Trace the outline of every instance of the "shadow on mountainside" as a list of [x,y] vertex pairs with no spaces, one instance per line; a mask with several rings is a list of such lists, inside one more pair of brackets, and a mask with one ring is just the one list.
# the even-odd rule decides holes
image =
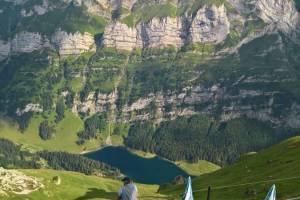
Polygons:
[[75,199],[73,200],[87,200],[91,199],[102,198],[112,200],[116,199],[117,195],[117,193],[115,192],[107,192],[104,190],[99,189],[95,188],[89,188],[89,190],[82,196]]

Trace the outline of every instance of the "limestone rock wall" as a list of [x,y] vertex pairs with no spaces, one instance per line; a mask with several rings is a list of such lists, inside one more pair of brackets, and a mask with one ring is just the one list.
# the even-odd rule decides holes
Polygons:
[[182,38],[184,33],[183,31],[182,22],[180,18],[174,18],[169,17],[165,18],[161,18],[163,19],[155,18],[148,23],[143,24],[141,25],[144,30],[142,31],[143,35],[142,35],[144,46],[145,47],[157,48],[161,48],[165,47],[169,45],[180,47],[183,45],[183,40]]
[[38,33],[26,32],[21,32],[16,35],[11,42],[11,49],[12,53],[27,53],[32,52],[36,50],[38,50],[44,47],[45,46],[49,45],[48,41],[43,39],[42,35]]
[[142,42],[140,30],[133,28],[129,27],[125,24],[119,23],[121,22],[117,22],[107,26],[104,33],[103,42],[104,46],[109,47],[113,47],[118,49],[127,50],[131,50],[135,48],[142,48]]
[[10,53],[10,43],[5,41],[0,40],[0,61],[6,58]]
[[218,7],[214,5],[210,7],[206,6],[202,7],[204,8],[199,9],[195,17],[192,22],[190,32],[190,39],[192,43],[198,42],[205,43],[210,42],[219,43],[225,40],[230,30],[230,25],[224,5],[222,5]]
[[85,52],[94,51],[96,50],[96,46],[94,38],[94,36],[86,31],[84,34],[82,34],[78,32],[71,34],[73,33],[68,33],[64,31],[60,30],[59,30],[55,32],[56,33],[52,36],[51,41],[55,47],[58,51],[61,56],[73,55],[77,55]]
[[272,23],[273,22],[278,23],[283,30],[285,30],[296,25],[299,19],[299,14],[296,9],[295,5],[293,1],[287,0],[258,0],[256,4],[256,6],[261,18],[266,22],[268,23]]
[[109,25],[105,28],[103,45],[107,47],[113,47],[118,49],[129,50],[136,48],[162,48],[171,45],[179,48],[184,44],[188,42],[211,42],[218,43],[224,41],[229,33],[230,25],[229,21],[227,17],[225,6],[213,6],[209,7],[205,6],[200,9],[194,18],[190,17],[187,18],[183,17],[171,18],[173,17],[158,18],[154,18],[148,22],[140,22],[133,28],[129,27],[125,24],[118,22]]
[[[134,27],[130,27],[120,22],[113,22],[105,27],[103,42],[104,46],[109,47],[126,50],[132,50],[138,48],[163,48],[171,45],[179,48],[185,44],[190,43],[221,43],[226,39],[230,31],[231,25],[231,21],[246,21],[247,16],[228,13],[224,5],[216,6],[216,5],[202,7],[192,16],[186,13],[184,16],[175,18],[170,17],[158,18],[156,17],[148,22],[140,22]],[[82,34],[78,32],[72,34],[58,29],[52,36],[47,37],[38,33],[26,32],[26,31],[18,33],[10,39],[5,41],[0,41],[0,61],[11,54],[22,53],[27,53],[47,47],[54,48],[63,56],[70,55],[77,55],[84,52],[90,51],[94,51],[96,45],[93,36],[87,32]],[[252,13],[252,17],[261,18],[265,23],[274,25],[280,31],[284,33],[291,39],[300,44],[300,15],[296,9],[294,2],[290,0],[256,0],[252,1],[232,0],[228,0],[236,9],[239,13]],[[171,2],[179,6],[184,2],[175,0],[171,1],[161,0],[152,1],[132,0],[60,0],[58,4],[48,0],[44,0],[35,4],[29,9],[22,9],[21,16],[25,17],[38,15],[42,15],[51,10],[55,9],[61,4],[65,6],[72,2],[76,5],[85,7],[89,13],[100,15],[110,16],[112,10],[118,7],[123,7],[134,10],[136,6],[144,6],[156,4],[163,4],[167,2]],[[28,1],[6,0],[17,5],[25,4]]]
[[277,28],[288,36],[293,40],[299,44],[300,44],[300,15],[296,8],[294,1],[286,0],[257,0],[256,5],[257,11],[261,19],[265,22],[269,24],[276,24]]
[[50,45],[49,40],[48,40],[38,33],[27,32],[25,31],[17,34],[15,36],[11,41],[4,41],[0,40],[0,60],[4,59],[11,54],[28,53],[32,52],[36,50],[39,50],[46,47],[50,47]]
[[38,33],[26,32],[21,32],[15,35],[15,37],[10,41],[4,41],[0,40],[0,60],[4,59],[11,54],[28,53],[45,48],[53,48],[57,50],[61,56],[78,55],[82,53],[96,50],[96,46],[94,38],[92,34],[86,32],[82,34],[78,32],[72,34],[58,29],[50,39]]
[[[234,95],[227,94],[227,88],[219,85],[214,85],[210,87],[205,87],[201,85],[196,85],[196,86],[184,88],[180,91],[173,91],[152,93],[138,99],[130,104],[123,105],[118,111],[116,105],[118,98],[117,91],[107,94],[101,93],[97,95],[93,92],[90,93],[86,99],[82,102],[76,99],[72,110],[74,114],[83,113],[91,115],[98,113],[105,113],[110,115],[112,113],[119,113],[119,115],[114,115],[109,119],[114,121],[131,122],[153,120],[157,123],[174,119],[180,116],[189,116],[201,113],[209,116],[213,111],[215,105],[220,101],[226,101],[231,103],[222,107],[220,117],[222,121],[227,121],[245,116],[249,118],[272,123],[273,125],[294,128],[300,128],[300,105],[295,103],[286,108],[286,115],[278,117],[273,115],[272,107],[275,106],[273,97],[277,91],[267,93],[259,90],[240,90],[238,94]],[[263,97],[269,100],[264,103],[259,105],[257,104],[242,104],[243,99]],[[200,105],[200,107],[196,109],[195,105]]]

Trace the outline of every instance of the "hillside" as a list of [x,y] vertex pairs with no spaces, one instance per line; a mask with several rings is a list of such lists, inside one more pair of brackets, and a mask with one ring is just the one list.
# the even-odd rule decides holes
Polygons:
[[[278,197],[279,200],[300,196],[299,185],[300,187],[300,161],[299,157],[300,149],[300,137],[293,137],[277,145],[275,145],[270,148],[257,153],[252,153],[243,156],[237,163],[232,166],[224,168],[210,174],[203,175],[193,179],[193,188],[195,192],[196,199],[206,199],[207,187],[212,185],[212,199],[233,200],[231,199],[239,200],[250,199],[248,200],[264,199],[265,195],[272,184],[276,184]],[[180,199],[179,197],[182,193],[184,186],[180,185],[181,186],[170,186],[161,190],[162,193],[174,196],[175,198]]]
[[[71,172],[58,171],[50,170],[19,170],[29,176],[37,178],[45,187],[38,190],[27,195],[17,195],[12,193],[8,194],[10,196],[1,196],[1,192],[0,195],[1,199],[6,200],[27,199],[38,200],[42,199],[57,200],[59,199],[64,200],[77,200],[94,199],[101,200],[108,199],[115,199],[118,191],[121,185],[120,181],[110,179],[91,176],[86,176],[82,174]],[[146,200],[157,199],[168,199],[164,196],[156,193],[158,186],[144,185],[137,184],[141,194],[140,198]],[[60,178],[60,185],[52,179],[57,176]]]
[[[36,150],[60,150],[76,153],[96,149],[106,145],[125,145],[131,148],[157,154],[170,160],[186,160],[190,161],[207,160],[224,166],[233,162],[246,152],[260,150],[298,133],[300,128],[300,95],[299,90],[300,66],[299,1],[285,0],[256,0],[252,1],[232,0],[160,0],[156,1],[136,0],[111,1],[105,0],[52,0],[5,0],[0,2],[0,114],[1,118],[0,136],[25,145]],[[177,145],[176,149],[172,146],[173,142]],[[178,123],[185,129],[178,128]]]
[[[195,194],[195,198],[206,199],[206,192],[208,185],[212,186],[212,199],[237,200],[243,200],[247,199],[255,200],[264,198],[270,186],[275,183],[278,190],[278,199],[281,200],[299,196],[300,175],[299,166],[300,137],[293,137],[279,144],[275,145],[270,148],[257,153],[250,153],[244,156],[235,164],[212,173],[193,178],[193,187]],[[35,177],[45,187],[26,195],[18,195],[9,193],[9,197],[3,197],[3,199],[9,200],[13,199],[28,198],[33,200],[45,198],[50,199],[63,199],[67,200],[80,199],[114,199],[117,191],[121,184],[120,182],[112,179],[85,175],[73,172],[56,171],[55,170],[18,170],[29,176]],[[146,185],[137,184],[140,191],[140,199],[144,200],[159,199],[181,199],[181,195],[184,190],[184,185],[166,185],[160,188],[157,194],[158,186]],[[52,179],[57,176],[60,178],[60,183]]]

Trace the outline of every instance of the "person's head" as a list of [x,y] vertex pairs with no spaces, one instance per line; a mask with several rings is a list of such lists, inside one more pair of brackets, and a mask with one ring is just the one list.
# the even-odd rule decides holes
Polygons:
[[130,184],[132,182],[130,178],[128,177],[124,177],[122,180],[122,181],[124,184],[125,185]]

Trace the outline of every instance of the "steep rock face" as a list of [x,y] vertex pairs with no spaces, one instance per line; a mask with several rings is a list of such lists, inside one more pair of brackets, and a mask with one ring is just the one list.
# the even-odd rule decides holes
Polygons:
[[72,108],[72,112],[76,114],[81,113],[87,113],[91,114],[107,112],[112,109],[114,110],[116,107],[116,102],[118,98],[118,94],[116,90],[113,92],[108,94],[104,93],[100,93],[96,94],[95,92],[90,92],[88,96],[85,100],[84,102],[80,102],[79,97],[80,96],[76,96],[74,100],[74,103]]
[[45,38],[42,37],[39,33],[35,33],[29,32],[24,31],[17,34],[15,36],[11,41],[4,41],[0,40],[0,60],[2,60],[8,56],[9,54],[28,53],[32,52],[36,50],[39,50],[46,47],[50,47],[49,41]]
[[276,24],[277,28],[281,31],[286,34],[292,39],[298,43],[300,43],[300,30],[299,26],[300,20],[300,15],[297,10],[293,1],[287,0],[258,0],[256,4],[256,7],[258,11],[259,15],[266,23],[271,24],[271,23]]
[[256,4],[258,10],[261,18],[266,22],[269,23],[278,23],[279,26],[284,30],[290,27],[292,27],[296,25],[299,19],[299,13],[298,13],[294,4],[293,1],[287,0],[258,0]]
[[50,43],[48,38],[44,37],[40,33],[25,32],[21,32],[17,34],[11,41],[0,41],[0,60],[2,60],[10,54],[28,53],[45,48],[56,48],[61,56],[73,55],[77,55],[86,52],[91,51],[95,51],[96,47],[95,41],[93,36],[89,33],[85,32],[84,34],[77,32],[73,34],[72,33],[68,34],[68,33],[64,31],[58,30],[52,37]]
[[19,32],[11,42],[11,49],[12,53],[26,53],[33,52],[33,51],[41,49],[46,46],[49,46],[49,44],[47,40],[44,40],[42,36],[38,33],[25,32],[21,32],[20,34]]
[[5,41],[0,40],[0,61],[4,59],[9,55],[10,51],[10,43]]
[[103,44],[107,47],[111,47],[124,50],[131,50],[135,48],[142,48],[142,41],[140,31],[135,28],[128,27],[126,24],[122,24],[122,23],[117,22],[106,26],[104,34]]
[[171,45],[178,47],[181,47],[183,44],[182,35],[183,37],[182,22],[180,18],[175,18],[167,17],[162,19],[156,18],[152,19],[150,22],[145,24],[141,25],[144,30],[144,31],[141,32],[145,34],[142,37],[144,41],[144,47],[160,48],[165,47]]
[[[115,119],[128,122],[141,121],[145,121],[151,119],[155,120],[158,123],[170,119],[174,119],[179,116],[188,116],[193,115],[197,113],[194,109],[194,105],[197,104],[207,103],[207,102],[216,100],[222,98],[225,89],[218,87],[220,86],[215,85],[210,88],[206,88],[202,86],[197,86],[188,88],[184,88],[180,93],[170,91],[166,93],[158,92],[154,94],[152,93],[145,97],[141,98],[130,104],[124,105],[119,111],[123,116],[119,119]],[[72,110],[75,114],[80,113],[84,113],[93,114],[97,113],[108,112],[108,110],[116,110],[116,105],[118,98],[118,94],[116,90],[113,93],[107,94],[100,93],[97,95],[93,92],[90,93],[86,99],[82,102],[78,101],[78,99],[74,101],[74,105]],[[151,107],[152,112],[144,111]],[[172,109],[166,111],[166,107],[172,107]]]
[[[109,113],[109,111],[119,112],[119,117],[110,117],[110,119],[125,122],[132,122],[153,120],[157,123],[174,119],[180,116],[189,116],[201,113],[205,115],[210,115],[217,104],[221,101],[226,101],[231,103],[223,106],[221,110],[220,119],[223,121],[229,121],[238,118],[245,117],[271,123],[276,126],[280,126],[294,128],[300,128],[300,105],[295,103],[286,109],[286,115],[282,116],[274,116],[273,112],[274,102],[274,95],[279,92],[276,91],[267,93],[259,90],[241,90],[235,95],[228,95],[226,87],[222,87],[219,85],[214,85],[208,88],[201,85],[184,88],[179,92],[174,91],[151,93],[144,97],[142,97],[130,104],[126,104],[119,110],[116,109],[116,105],[118,98],[117,91],[107,94],[102,93],[97,95],[93,92],[89,94],[85,101],[81,102],[76,99],[72,110],[75,114],[80,113],[84,113],[92,115],[96,113]],[[245,104],[241,103],[243,100],[251,98],[258,98],[263,97],[269,100],[261,104]]]
[[56,33],[52,36],[51,41],[55,47],[58,51],[61,56],[73,55],[77,55],[86,52],[91,51],[95,51],[95,42],[94,38],[91,34],[86,32],[83,34],[77,32],[73,34],[72,33],[68,33],[64,31],[59,30],[55,32]]
[[202,7],[204,8],[199,9],[196,16],[193,20],[190,31],[190,38],[192,43],[199,42],[203,43],[208,42],[212,42],[219,43],[226,39],[230,29],[230,25],[226,12],[224,5],[217,7],[214,5],[210,7],[206,6]]
[[205,6],[199,10],[195,18],[190,18],[186,19],[182,17],[173,18],[169,17],[161,18],[154,18],[148,22],[141,22],[137,24],[135,28],[131,28],[124,24],[117,22],[109,25],[105,28],[104,37],[104,46],[109,47],[113,47],[118,49],[129,50],[136,48],[148,47],[153,48],[163,48],[171,45],[179,48],[188,41],[193,43],[198,42],[211,42],[218,43],[224,41],[229,33],[230,25],[227,15],[226,10],[224,6],[217,7],[214,5],[210,7]]

